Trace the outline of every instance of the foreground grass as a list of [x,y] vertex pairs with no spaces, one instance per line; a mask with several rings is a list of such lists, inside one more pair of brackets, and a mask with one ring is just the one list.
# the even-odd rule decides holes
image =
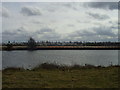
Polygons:
[[42,67],[31,70],[17,69],[13,69],[15,68],[3,70],[3,88],[118,88],[118,69],[119,67],[112,66],[104,68],[103,67],[99,67],[83,68],[78,67],[66,68],[48,68],[50,69],[44,68]]

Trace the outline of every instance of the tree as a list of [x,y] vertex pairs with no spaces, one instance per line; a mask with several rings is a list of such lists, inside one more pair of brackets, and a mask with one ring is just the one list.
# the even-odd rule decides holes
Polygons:
[[7,46],[7,50],[12,50],[13,45],[12,45],[10,41],[8,41]]
[[36,46],[36,42],[35,41],[31,36],[28,41],[28,46],[29,50],[34,50]]

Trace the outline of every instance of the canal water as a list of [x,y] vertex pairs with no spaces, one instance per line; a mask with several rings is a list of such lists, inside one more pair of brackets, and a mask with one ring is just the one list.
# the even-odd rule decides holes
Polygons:
[[43,63],[53,63],[61,65],[72,65],[77,64],[82,65],[89,64],[98,66],[99,65],[104,66],[108,66],[112,64],[113,65],[118,65],[118,50],[41,50],[31,51],[27,51],[23,50],[25,51],[2,51],[2,67],[3,69],[9,67],[21,67],[27,69],[29,69],[37,66],[38,65],[42,64]]

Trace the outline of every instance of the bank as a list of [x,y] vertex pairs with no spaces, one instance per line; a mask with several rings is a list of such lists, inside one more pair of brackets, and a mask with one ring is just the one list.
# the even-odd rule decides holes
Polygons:
[[18,68],[8,68],[4,70],[3,71],[3,88],[118,88],[119,86],[119,73],[118,71],[120,68],[119,66],[107,66],[109,67],[96,66],[98,67],[90,65],[82,66],[75,65],[72,67],[63,66],[59,66],[47,64],[42,64],[44,65],[40,65],[40,66],[30,70]]
[[[36,50],[120,50],[120,46],[37,46],[33,49]],[[6,46],[0,46],[0,50],[4,50],[2,51],[7,50],[28,50],[30,49],[26,46],[13,46],[10,48],[9,48]]]

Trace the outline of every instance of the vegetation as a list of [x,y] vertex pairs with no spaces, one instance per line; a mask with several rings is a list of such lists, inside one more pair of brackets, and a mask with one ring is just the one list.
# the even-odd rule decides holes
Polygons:
[[12,42],[8,41],[8,43],[2,43],[2,47],[1,45],[0,50],[35,50],[48,49],[46,50],[50,49],[54,50],[55,49],[61,49],[65,50],[64,49],[68,50],[75,49],[99,49],[97,50],[102,49],[104,50],[105,49],[110,49],[115,50],[113,49],[118,50],[120,47],[120,42],[89,42],[73,41],[64,42],[66,41],[63,42],[61,41],[62,42],[58,41],[35,41],[35,38],[34,40],[31,36],[28,41],[22,42],[14,42],[16,41]]
[[[89,42],[75,41],[67,41],[69,42],[65,41],[67,42],[63,41],[65,42],[60,41],[62,42],[58,41],[35,41],[31,36],[30,39],[28,41],[24,42],[15,42],[15,41],[10,43],[14,46],[27,46],[31,47],[40,46],[120,46],[120,42]],[[7,46],[8,43],[2,43],[3,46]]]
[[11,41],[8,41],[7,46],[6,50],[7,49],[8,50],[12,50],[13,45],[11,45],[13,44],[9,42]]
[[28,49],[30,50],[34,50],[36,46],[36,44],[35,40],[31,37],[30,38],[28,41],[27,46],[28,44]]
[[77,65],[71,66],[63,66],[52,64],[51,64],[46,63],[42,64],[37,67],[36,67],[31,70],[27,70],[20,68],[8,68],[4,70],[3,71],[3,88],[118,88],[119,81],[118,80],[118,72],[119,66],[114,66],[104,67],[98,66],[98,67],[90,65],[82,66]]

